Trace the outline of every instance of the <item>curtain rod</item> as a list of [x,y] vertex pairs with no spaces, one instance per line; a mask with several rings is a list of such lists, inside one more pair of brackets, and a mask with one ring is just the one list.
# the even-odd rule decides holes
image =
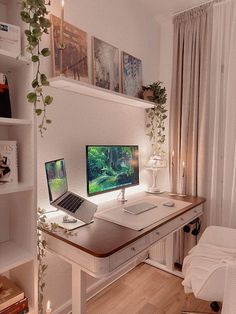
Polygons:
[[214,1],[210,0],[212,1],[207,1],[199,4],[187,9],[173,13],[173,16],[177,15],[181,13],[184,13],[185,12],[193,9],[199,7],[208,3],[214,2],[216,1]]

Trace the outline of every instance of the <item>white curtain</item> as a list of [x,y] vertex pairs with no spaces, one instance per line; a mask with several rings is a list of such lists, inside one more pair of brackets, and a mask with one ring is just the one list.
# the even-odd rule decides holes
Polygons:
[[207,206],[208,224],[213,224],[236,228],[236,13],[236,4],[235,0],[216,2],[213,7],[213,21],[211,59],[210,89],[208,141],[207,168]]

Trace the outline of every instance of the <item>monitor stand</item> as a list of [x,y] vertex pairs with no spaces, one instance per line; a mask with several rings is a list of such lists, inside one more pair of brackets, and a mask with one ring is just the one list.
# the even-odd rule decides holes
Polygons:
[[127,200],[125,197],[125,188],[122,188],[117,198],[118,201],[122,204],[123,204],[128,201]]

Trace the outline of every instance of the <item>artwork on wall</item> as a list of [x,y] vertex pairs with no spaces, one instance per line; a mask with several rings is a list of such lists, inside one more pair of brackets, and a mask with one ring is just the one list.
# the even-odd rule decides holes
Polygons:
[[124,52],[122,52],[122,83],[123,93],[134,97],[141,97],[142,89],[142,64],[141,60],[136,58],[131,55]]
[[[87,33],[72,25],[64,21],[63,24],[62,41],[64,46],[62,58],[62,72],[66,77],[81,81],[88,82],[89,81],[88,74],[88,67],[87,44]],[[61,36],[61,29],[60,27],[61,19],[51,14],[52,31],[52,46],[53,68],[53,76],[57,76],[61,74],[60,71],[60,58]]]
[[97,38],[93,37],[92,38],[93,64],[93,81],[94,85],[114,91],[118,92],[120,91],[119,72],[119,49]]

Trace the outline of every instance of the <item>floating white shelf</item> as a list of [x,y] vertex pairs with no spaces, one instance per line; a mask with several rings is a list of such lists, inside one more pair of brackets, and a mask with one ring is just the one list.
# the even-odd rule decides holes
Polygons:
[[137,98],[129,96],[119,93],[102,88],[93,85],[67,78],[63,76],[59,76],[50,79],[50,87],[56,88],[88,96],[118,103],[145,109],[150,108],[154,106],[151,102]]
[[31,63],[30,59],[23,57],[19,57],[18,59],[18,55],[4,50],[0,49],[0,68],[2,73],[6,73],[16,69],[22,66],[24,66]]
[[0,126],[16,126],[20,125],[24,126],[28,125],[32,125],[32,121],[30,120],[23,119],[7,118],[0,118]]
[[33,187],[32,185],[28,185],[23,183],[20,183],[16,185],[6,184],[0,184],[0,195],[8,194],[13,193],[27,191],[29,191],[33,189]]
[[11,241],[7,241],[7,242],[0,243],[0,274],[9,270],[16,267],[33,260],[33,256],[27,250],[23,249],[20,247],[15,243]]

